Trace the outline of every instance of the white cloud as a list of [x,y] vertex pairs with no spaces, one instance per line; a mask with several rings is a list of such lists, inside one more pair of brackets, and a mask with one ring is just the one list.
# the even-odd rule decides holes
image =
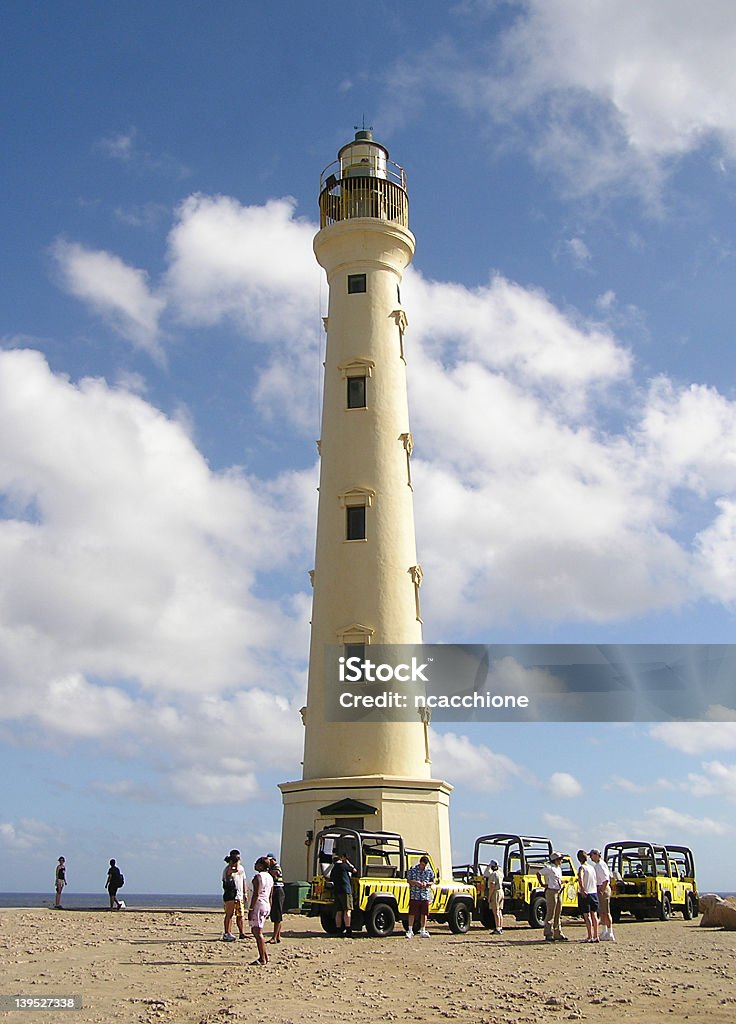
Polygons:
[[575,268],[580,269],[584,269],[590,266],[592,258],[591,252],[586,244],[581,238],[574,237],[564,241],[560,248],[562,253],[568,256]]
[[[607,326],[558,310],[544,293],[495,276],[487,286],[471,289],[448,282],[430,282],[410,268],[402,288],[411,319],[406,339],[410,376],[417,528],[425,578],[423,605],[438,634],[471,631],[518,616],[555,620],[608,621],[676,607],[704,596],[728,605],[736,600],[736,569],[732,558],[736,499],[736,404],[709,387],[679,387],[662,377],[643,390],[635,383],[631,356]],[[322,331],[318,308],[319,275],[310,248],[315,225],[296,219],[293,199],[273,200],[261,207],[244,207],[229,197],[192,196],[179,207],[169,241],[169,264],[154,295],[166,301],[167,320],[187,329],[233,321],[259,354],[251,394],[261,414],[310,434],[316,427]],[[678,514],[684,490],[689,520]],[[602,303],[610,314],[613,296]],[[272,497],[276,509],[283,492]]]
[[0,822],[0,848],[4,848],[9,851],[24,851],[33,852],[41,848],[45,849],[51,842],[58,842],[61,835],[61,829],[44,821],[32,818],[23,818],[16,822],[10,821]]
[[[543,813],[543,819],[549,832],[554,835],[553,845],[557,847],[561,845],[571,845],[574,837],[579,831],[579,827],[570,819],[560,815],[548,813]],[[561,844],[559,840],[564,840]]]
[[77,243],[58,240],[52,251],[58,267],[63,287],[101,316],[120,334],[156,358],[161,356],[159,341],[159,320],[165,305],[164,299],[151,292],[146,272],[126,265],[119,257],[104,251],[88,249]]
[[[168,268],[165,284],[167,298],[175,317],[189,325],[212,325],[228,318],[243,328],[252,340],[289,343],[298,338],[313,345],[321,329],[318,310],[320,273],[312,254],[313,224],[294,218],[295,202],[291,199],[272,199],[263,206],[245,207],[230,197],[194,195],[183,202],[177,211],[175,224],[169,236]],[[307,339],[302,336],[305,326],[312,326]]]
[[123,162],[127,162],[131,159],[137,131],[133,126],[128,132],[122,132],[104,137],[98,141],[97,148],[106,155],[113,159],[119,160]]
[[173,766],[167,785],[181,788],[179,758],[216,773],[232,721],[258,723],[272,739],[259,759],[259,768],[292,765],[299,757],[308,612],[306,596],[275,601],[254,594],[262,573],[282,567],[295,556],[310,564],[312,525],[312,474],[290,473],[268,483],[238,473],[213,474],[182,428],[137,396],[92,379],[75,384],[52,373],[39,353],[18,350],[0,353],[0,485],[5,516],[0,521],[0,680],[2,717],[55,742],[102,741],[123,756],[159,754]]
[[432,769],[434,777],[450,779],[455,783],[461,783],[473,791],[496,792],[508,788],[513,778],[520,774],[520,767],[506,755],[498,754],[483,744],[473,744],[467,737],[451,732],[439,733],[432,729],[430,747],[432,759]]
[[720,512],[709,526],[697,534],[695,541],[697,570],[702,587],[708,593],[719,596],[721,600],[732,604],[736,602],[736,501],[724,498],[716,500],[715,505]]
[[714,142],[727,155],[736,153],[736,81],[731,71],[736,34],[731,0],[711,0],[695,7],[689,0],[620,0],[615,5],[597,0],[527,0],[515,3],[516,17],[500,33],[494,22],[491,35],[485,32],[475,7],[468,12],[474,23],[475,46],[455,47],[445,39],[427,51],[404,58],[387,72],[386,122],[392,125],[397,119],[395,95],[402,96],[398,116],[409,117],[438,94],[483,124],[503,122],[515,141],[525,143],[539,167],[559,171],[569,192],[590,192],[623,183],[656,202],[663,180],[678,158]]
[[690,773],[684,786],[693,796],[699,797],[724,796],[729,799],[736,800],[736,764],[725,764],[720,761],[712,761],[701,764],[702,774]]
[[651,727],[648,735],[672,748],[687,754],[698,755],[707,751],[736,749],[736,721],[715,721],[711,722],[661,723]]
[[510,375],[511,379],[544,393],[548,401],[557,401],[571,414],[580,410],[589,389],[611,384],[628,376],[631,365],[630,355],[608,332],[595,323],[577,323],[557,309],[541,290],[523,287],[499,275],[494,276],[488,286],[472,289],[456,284],[428,281],[410,268],[401,292],[411,313],[408,343],[411,347],[415,333],[420,337],[423,353],[444,364],[476,366]]
[[646,809],[644,819],[634,824],[655,842],[673,842],[673,836],[680,834],[722,836],[732,831],[732,827],[725,822],[708,817],[698,817],[663,806]]
[[720,496],[736,490],[736,405],[713,388],[695,384],[678,388],[666,378],[657,378],[652,384],[639,429],[640,440],[647,460],[656,474],[668,481],[671,486],[685,486],[696,494]]
[[[137,129],[132,127],[126,132],[113,133],[99,139],[95,144],[95,149],[108,157],[125,165],[132,171],[147,174],[152,172],[156,174],[175,179],[182,179],[190,174],[190,169],[168,153],[155,154],[140,143]],[[130,223],[141,223],[134,210]],[[124,220],[128,220],[128,215],[121,211],[115,213]],[[143,223],[150,223],[147,214]]]
[[685,0],[672,0],[664,6],[656,0],[622,0],[613,8],[606,3],[583,0],[533,0],[525,5],[528,16],[518,20],[504,41],[505,54],[514,64],[515,103],[517,108],[536,102],[544,94],[561,91],[580,92],[601,102],[614,117],[628,145],[646,157],[668,156],[683,153],[700,144],[709,133],[718,134],[731,150],[736,142],[735,88],[731,58],[736,36],[729,0],[711,0],[697,9]]
[[564,772],[553,772],[550,777],[547,786],[551,798],[563,800],[576,798],[582,795],[583,788],[577,779],[571,774]]
[[620,790],[627,793],[643,793],[647,791],[648,787],[634,782],[624,777],[613,775],[604,786],[605,789]]
[[183,803],[194,805],[219,804],[238,804],[252,799],[259,795],[258,785],[255,774],[251,771],[242,771],[230,773],[207,771],[200,767],[184,768],[172,776],[172,791],[175,798]]

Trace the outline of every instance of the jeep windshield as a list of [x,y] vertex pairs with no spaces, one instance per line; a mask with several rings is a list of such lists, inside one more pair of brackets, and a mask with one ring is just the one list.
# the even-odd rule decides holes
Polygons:
[[405,870],[405,857],[402,837],[392,833],[371,833],[335,827],[320,833],[318,846],[315,852],[315,874],[329,875],[329,868],[335,858],[345,854],[350,862],[356,867],[362,876],[385,877],[403,877]]
[[663,847],[646,844],[632,842],[628,843],[607,844],[605,852],[605,858],[613,876],[620,879],[627,880],[668,875],[666,855]]
[[474,868],[477,874],[482,874],[493,860],[497,861],[502,868],[505,876],[516,874],[525,874],[538,871],[548,860],[552,852],[552,845],[549,839],[541,837],[530,837],[507,834],[494,834],[480,837],[476,841],[474,855]]

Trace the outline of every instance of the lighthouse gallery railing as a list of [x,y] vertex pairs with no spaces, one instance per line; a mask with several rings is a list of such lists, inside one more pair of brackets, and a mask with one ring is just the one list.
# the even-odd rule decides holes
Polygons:
[[340,221],[357,218],[376,218],[408,227],[408,198],[405,188],[405,179],[403,169],[393,164],[385,177],[353,175],[341,178],[329,173],[330,167],[323,172],[319,199],[321,228]]

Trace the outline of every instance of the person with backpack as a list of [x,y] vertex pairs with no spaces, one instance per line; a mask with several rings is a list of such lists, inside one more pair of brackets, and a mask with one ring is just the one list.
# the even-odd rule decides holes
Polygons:
[[234,848],[225,859],[226,865],[222,874],[224,914],[224,929],[222,939],[227,942],[236,941],[235,937],[230,930],[231,923],[234,915],[238,927],[240,939],[246,939],[244,909],[247,896],[247,888],[245,871],[240,860],[240,852]]
[[117,892],[124,884],[124,876],[116,864],[115,859],[110,859],[110,866],[107,875],[107,879],[105,887],[108,890],[110,902],[110,909],[121,909],[123,904],[117,898]]

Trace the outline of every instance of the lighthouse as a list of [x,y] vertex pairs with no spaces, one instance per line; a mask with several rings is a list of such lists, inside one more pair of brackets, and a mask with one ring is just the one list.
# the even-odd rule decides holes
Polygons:
[[408,319],[401,300],[401,278],[415,251],[415,240],[408,226],[408,198],[404,169],[391,161],[387,149],[373,139],[371,131],[360,130],[322,173],[319,192],[320,228],[313,241],[316,260],[325,269],[329,290],[321,429],[319,495],[308,680],[307,702],[302,711],[305,734],[302,780],[282,783],[283,815],[281,862],[287,879],[309,878],[311,870],[311,843],[319,829],[331,825],[402,833],[408,846],[429,851],[442,873],[450,874],[449,796],[452,786],[432,778],[426,721],[329,721],[327,708],[335,675],[327,670],[328,652],[342,651],[347,658],[370,656],[371,645],[416,644],[422,641],[420,590],[422,575],[416,552],[411,465],[414,444],[409,423],[407,372],[410,357],[406,342]]

